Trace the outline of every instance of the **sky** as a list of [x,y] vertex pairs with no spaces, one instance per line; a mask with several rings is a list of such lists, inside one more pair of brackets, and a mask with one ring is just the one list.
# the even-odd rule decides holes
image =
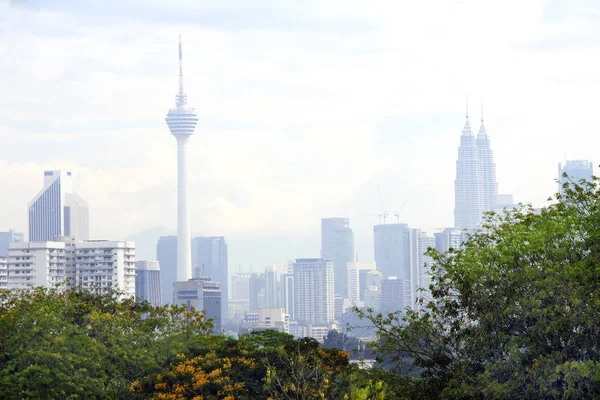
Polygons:
[[600,6],[595,0],[465,1],[245,0],[196,1],[121,0],[88,1],[0,0],[0,230],[27,231],[27,204],[41,188],[45,169],[67,169],[73,171],[76,190],[90,205],[90,237],[116,240],[157,226],[176,231],[176,144],[164,121],[178,88],[177,41],[182,34],[185,91],[200,120],[188,147],[191,231],[203,235],[226,236],[230,241],[230,264],[245,266],[285,263],[287,259],[319,256],[320,217],[348,217],[355,233],[358,259],[373,260],[372,228],[383,209],[400,212],[397,220],[432,233],[453,223],[455,165],[468,95],[472,128],[478,131],[482,98],[485,124],[494,151],[500,193],[512,193],[516,201],[543,206],[556,189],[557,164],[565,159],[587,159],[599,164]]

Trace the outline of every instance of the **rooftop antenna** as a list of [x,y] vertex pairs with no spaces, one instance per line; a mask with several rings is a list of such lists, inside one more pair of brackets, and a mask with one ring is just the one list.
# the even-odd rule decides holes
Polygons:
[[466,119],[470,118],[469,117],[469,109],[468,94],[466,97]]

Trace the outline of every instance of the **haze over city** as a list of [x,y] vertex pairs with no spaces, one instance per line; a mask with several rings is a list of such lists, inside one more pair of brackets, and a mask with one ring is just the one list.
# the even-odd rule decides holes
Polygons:
[[186,92],[200,119],[188,146],[190,231],[203,235],[222,235],[228,237],[230,273],[254,265],[256,270],[300,256],[318,257],[320,246],[320,217],[348,216],[356,236],[354,245],[360,259],[373,260],[373,227],[384,207],[391,214],[403,207],[399,221],[430,232],[453,225],[455,162],[465,115],[465,96],[469,94],[471,122],[476,131],[483,98],[485,125],[493,147],[500,193],[513,193],[515,201],[541,206],[556,188],[557,163],[566,158],[595,160],[600,138],[595,131],[600,122],[595,102],[600,85],[598,32],[600,7],[593,1],[475,2],[422,4],[387,2],[259,2],[227,1],[204,5],[183,1],[171,1],[168,6],[139,1],[99,2],[90,8],[71,1],[0,1],[0,138],[0,183],[5,194],[0,204],[2,226],[27,233],[27,204],[42,186],[43,170],[60,169],[72,171],[78,193],[90,204],[90,238],[123,238],[154,227],[176,232],[176,147],[163,119],[177,89],[177,39],[182,34]]

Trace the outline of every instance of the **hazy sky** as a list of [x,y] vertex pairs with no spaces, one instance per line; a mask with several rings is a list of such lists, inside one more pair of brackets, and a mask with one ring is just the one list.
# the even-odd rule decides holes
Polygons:
[[[485,124],[494,149],[500,193],[513,193],[516,200],[540,206],[554,192],[557,163],[566,157],[600,161],[600,114],[597,110],[600,87],[600,7],[597,1],[402,1],[221,0],[212,2],[143,0],[91,1],[0,0],[0,230],[12,228],[26,232],[27,204],[41,188],[44,169],[71,169],[76,177],[76,190],[90,204],[92,238],[119,238],[155,226],[176,227],[176,145],[163,120],[177,92],[177,37],[183,36],[185,89],[201,120],[189,144],[191,231],[234,238],[303,237],[318,243],[320,216],[349,216],[362,259],[372,259],[372,227],[381,211],[377,185],[390,214],[410,197],[400,221],[432,231],[453,224],[455,161],[465,113],[465,94],[470,94],[473,129],[479,129],[480,98],[485,98]],[[254,262],[283,262],[269,259],[269,245],[263,246]],[[318,245],[312,254],[289,254],[290,258],[318,256]]]

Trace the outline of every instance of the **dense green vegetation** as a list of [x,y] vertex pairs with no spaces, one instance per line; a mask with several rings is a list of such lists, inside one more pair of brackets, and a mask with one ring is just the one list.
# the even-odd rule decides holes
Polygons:
[[426,303],[422,311],[381,315],[359,311],[363,317],[376,325],[379,338],[374,350],[391,365],[390,371],[376,371],[389,385],[389,392],[414,398],[576,399],[600,397],[600,194],[598,190],[598,180],[565,184],[565,195],[556,195],[556,203],[537,212],[527,205],[504,215],[490,215],[483,231],[471,237],[464,247],[445,254],[430,251],[434,264],[433,300]]
[[355,339],[333,331],[325,338],[325,347],[308,338],[298,340],[276,331],[259,331],[236,339],[213,335],[202,314],[173,306],[157,308],[131,300],[120,300],[118,293],[96,295],[80,291],[61,292],[39,288],[29,293],[7,293],[0,309],[0,397],[8,399],[113,399],[120,398],[149,399],[400,399],[405,398],[494,399],[575,399],[600,397],[600,195],[597,181],[570,185],[556,203],[538,212],[525,205],[512,212],[490,216],[484,229],[459,248],[442,255],[430,249],[434,261],[433,300],[423,301],[421,310],[381,315],[356,309],[363,319],[375,326],[378,337],[371,350],[381,359],[380,367],[363,372],[351,364],[347,350],[358,348]]
[[173,306],[156,308],[128,299],[121,301],[118,292],[98,295],[76,290],[65,292],[39,288],[29,293],[7,293],[5,302],[0,308],[0,397],[4,399],[114,399],[121,398],[192,399],[308,399],[327,398],[368,399],[383,393],[383,385],[374,383],[359,375],[357,368],[349,364],[349,353],[336,349],[325,349],[312,339],[295,340],[292,336],[274,331],[258,331],[236,339],[212,334],[212,327],[200,313]]

